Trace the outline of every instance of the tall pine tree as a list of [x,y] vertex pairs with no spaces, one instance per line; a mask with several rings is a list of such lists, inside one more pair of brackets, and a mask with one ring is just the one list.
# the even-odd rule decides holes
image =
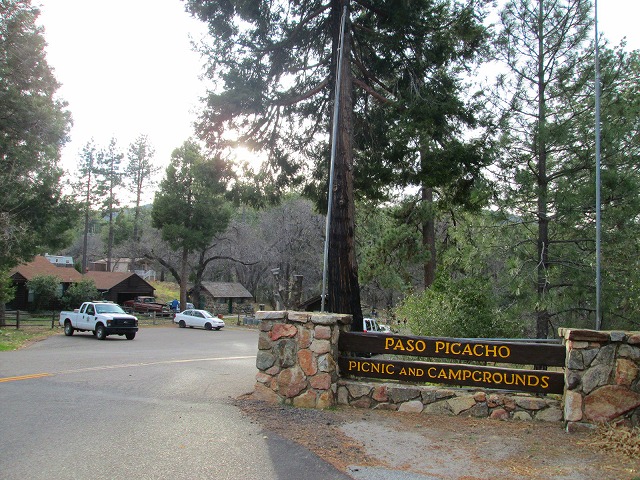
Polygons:
[[503,104],[504,114],[501,120],[503,153],[500,171],[504,209],[513,213],[523,224],[532,226],[530,238],[522,240],[518,245],[530,245],[534,248],[523,250],[525,263],[534,266],[533,283],[537,298],[535,302],[536,334],[537,338],[546,338],[549,334],[552,298],[551,290],[563,288],[554,281],[553,270],[563,261],[553,255],[553,250],[565,240],[555,228],[561,198],[560,181],[576,173],[576,165],[571,163],[573,145],[565,143],[574,115],[565,109],[565,99],[584,92],[586,79],[574,76],[585,59],[583,49],[592,24],[590,14],[591,3],[587,0],[509,0],[501,13],[501,29],[498,39],[498,56],[508,68],[509,73],[500,78],[496,99]]
[[205,158],[198,144],[194,140],[189,140],[173,151],[170,163],[166,170],[165,178],[161,181],[159,190],[155,196],[152,209],[152,222],[154,227],[160,229],[163,240],[167,242],[173,250],[180,255],[178,275],[177,279],[180,285],[180,305],[186,305],[187,283],[191,277],[188,264],[189,254],[207,249],[216,234],[225,231],[230,219],[230,211],[226,205],[225,195],[228,179],[228,169],[225,162],[218,158],[212,159]]
[[[263,167],[261,178],[270,177],[273,185],[281,189],[310,180],[318,183],[307,185],[307,192],[327,193],[328,153],[327,140],[332,119],[334,102],[339,102],[337,136],[334,140],[336,152],[329,244],[328,311],[353,314],[353,329],[362,330],[362,317],[355,250],[354,193],[354,151],[357,128],[365,128],[362,113],[369,103],[403,102],[395,81],[403,77],[427,57],[438,57],[445,42],[464,42],[466,37],[445,34],[455,20],[456,10],[448,0],[386,1],[375,2],[338,0],[321,3],[310,0],[265,2],[188,0],[187,5],[190,12],[208,23],[211,38],[205,51],[209,59],[208,73],[218,87],[208,95],[206,110],[199,124],[199,135],[213,146],[239,132],[238,142],[267,151],[269,160]],[[334,99],[341,25],[345,13],[346,33],[344,37],[340,98]],[[422,54],[414,56],[406,54],[415,46]],[[308,165],[318,159],[315,171],[310,174]],[[470,6],[481,2],[469,1]]]

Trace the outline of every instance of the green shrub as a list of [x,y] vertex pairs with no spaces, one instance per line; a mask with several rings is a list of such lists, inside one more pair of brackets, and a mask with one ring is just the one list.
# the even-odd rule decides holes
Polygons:
[[431,288],[419,293],[408,296],[396,310],[396,317],[401,320],[405,320],[414,335],[472,338],[501,338],[516,337],[520,335],[517,326],[503,317],[496,306],[489,282],[481,278],[465,278],[457,280],[438,279]]
[[103,299],[102,296],[97,289],[94,280],[84,279],[79,282],[72,284],[67,290],[63,296],[62,301],[64,308],[71,309],[78,308],[83,302]]
[[58,298],[61,293],[61,286],[60,279],[53,275],[36,275],[26,283],[26,286],[33,295],[33,306],[36,311],[51,308],[53,300]]

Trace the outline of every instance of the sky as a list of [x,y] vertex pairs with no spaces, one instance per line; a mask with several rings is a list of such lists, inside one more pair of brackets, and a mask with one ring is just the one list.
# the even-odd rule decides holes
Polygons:
[[115,138],[122,152],[141,134],[147,135],[156,152],[156,163],[166,168],[172,151],[193,135],[192,123],[197,117],[196,112],[205,89],[199,78],[203,67],[200,56],[191,49],[190,38],[200,39],[207,29],[203,23],[192,18],[184,11],[184,4],[178,0],[33,0],[33,4],[41,8],[40,24],[45,28],[44,37],[48,44],[47,59],[62,86],[58,93],[69,105],[74,124],[71,131],[71,141],[63,150],[62,159],[64,168],[71,169],[77,164],[80,150],[92,137],[98,146],[107,147],[111,138]]
[[[48,44],[46,57],[61,85],[59,95],[68,102],[74,122],[70,135],[71,139],[62,152],[62,166],[73,171],[83,146],[93,138],[98,146],[107,147],[111,138],[115,138],[122,152],[141,134],[147,135],[156,152],[155,163],[164,169],[169,163],[171,152],[194,134],[192,126],[206,88],[200,78],[203,60],[192,50],[190,38],[199,39],[206,33],[205,25],[186,14],[182,0],[32,0],[32,4],[41,8],[40,24],[45,28],[44,37]],[[615,45],[626,35],[629,49],[640,49],[640,30],[637,26],[640,10],[640,0],[598,0],[598,30]]]

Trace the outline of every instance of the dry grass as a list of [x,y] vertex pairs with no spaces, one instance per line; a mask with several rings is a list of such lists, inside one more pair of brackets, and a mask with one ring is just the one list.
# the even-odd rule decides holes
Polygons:
[[155,289],[155,296],[158,302],[163,303],[169,302],[174,299],[180,299],[180,289],[178,284],[174,282],[168,282],[152,281],[148,283],[150,283]]
[[594,447],[619,455],[632,459],[636,459],[640,458],[640,427],[634,427],[606,425],[601,425],[595,432],[590,443]]

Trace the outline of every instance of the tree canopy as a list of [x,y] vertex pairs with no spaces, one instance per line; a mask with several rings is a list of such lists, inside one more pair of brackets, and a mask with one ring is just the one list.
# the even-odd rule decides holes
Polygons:
[[[400,119],[400,112],[421,108],[415,100],[438,84],[438,71],[451,60],[472,57],[483,37],[477,7],[484,2],[470,1],[463,5],[446,1],[375,2],[334,0],[324,3],[313,1],[245,2],[189,0],[187,9],[209,25],[210,43],[203,49],[209,59],[208,74],[216,86],[208,95],[206,109],[198,125],[198,134],[211,145],[231,141],[267,151],[269,160],[260,172],[261,178],[271,177],[273,185],[284,187],[305,184],[307,193],[319,198],[326,198],[329,168],[327,143],[334,102],[340,103],[338,136],[334,139],[336,154],[330,237],[328,302],[330,311],[353,314],[356,330],[362,322],[354,239],[354,184],[370,194],[400,179],[389,177],[365,155],[354,158],[354,150],[367,148],[355,142],[371,137],[364,134],[375,115],[379,113],[378,131]],[[339,49],[344,59],[339,98],[334,98]],[[358,169],[366,172],[367,168],[377,175],[353,179]],[[342,16],[346,14],[344,44],[340,43]],[[390,106],[376,111],[375,105]],[[425,101],[421,107],[433,104]]]
[[56,97],[56,92],[59,86],[45,57],[45,44],[42,29],[35,24],[39,11],[27,0],[8,0],[0,3],[0,252],[0,269],[10,267],[24,260],[29,260],[41,249],[61,247],[68,240],[65,235],[75,220],[75,209],[71,200],[62,193],[61,182],[62,171],[58,165],[60,149],[67,139],[67,133],[71,120],[64,101]]
[[187,140],[172,153],[171,163],[166,170],[165,178],[160,182],[160,189],[155,195],[152,211],[152,225],[161,231],[162,239],[168,243],[173,250],[178,252],[180,256],[179,282],[181,287],[181,303],[186,305],[186,285],[189,278],[187,264],[189,254],[206,249],[216,234],[224,231],[228,225],[231,213],[224,197],[231,173],[227,164],[219,158],[209,159],[204,157],[198,144],[193,140]]

